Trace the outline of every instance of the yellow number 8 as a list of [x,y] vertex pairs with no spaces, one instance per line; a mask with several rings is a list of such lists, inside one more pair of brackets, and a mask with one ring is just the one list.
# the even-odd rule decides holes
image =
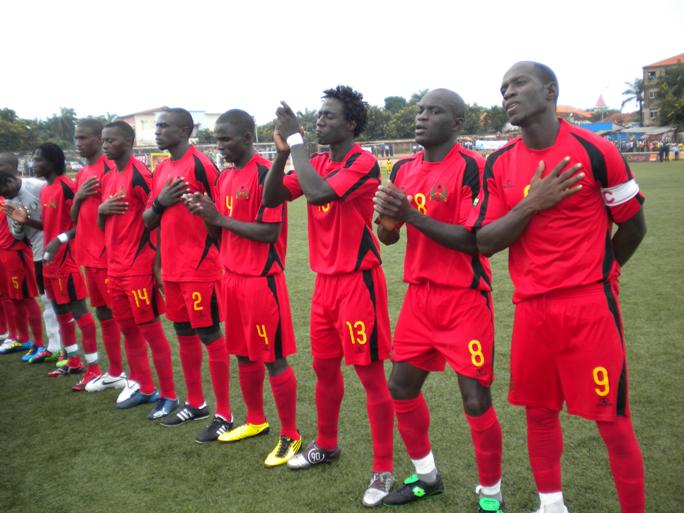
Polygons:
[[422,193],[417,193],[414,197],[414,201],[416,205],[416,209],[422,214],[427,216],[426,200],[426,196]]
[[608,395],[610,391],[610,387],[609,383],[608,372],[605,367],[597,367],[593,369],[593,377],[595,384],[604,388],[595,388],[595,393],[601,397],[604,397]]
[[482,352],[482,348],[481,343],[477,340],[472,340],[468,343],[468,347],[471,357],[471,361],[474,366],[479,368],[485,364],[485,358]]

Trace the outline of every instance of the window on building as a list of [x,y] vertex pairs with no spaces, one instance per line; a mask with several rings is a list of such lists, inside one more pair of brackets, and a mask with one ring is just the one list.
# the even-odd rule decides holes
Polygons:
[[656,72],[654,71],[649,71],[648,74],[648,79],[651,80],[655,80],[656,78]]
[[659,112],[655,109],[651,109],[649,112],[649,119],[655,119],[657,116],[657,112]]
[[656,95],[656,91],[654,90],[650,90],[648,94],[649,99],[655,99]]

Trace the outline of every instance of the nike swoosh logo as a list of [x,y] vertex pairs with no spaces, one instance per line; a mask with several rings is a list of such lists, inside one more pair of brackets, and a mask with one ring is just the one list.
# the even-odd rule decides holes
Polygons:
[[117,378],[119,379],[116,379],[109,381],[102,380],[102,384],[104,385],[108,385],[116,383],[120,381],[121,381],[122,378]]

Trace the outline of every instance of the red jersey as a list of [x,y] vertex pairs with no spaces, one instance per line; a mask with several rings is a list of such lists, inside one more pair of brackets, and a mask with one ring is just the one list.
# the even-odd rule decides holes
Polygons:
[[[424,161],[424,151],[398,162],[393,167],[390,179],[408,195],[413,196],[412,207],[432,218],[443,223],[465,225],[473,208],[477,204],[485,160],[479,153],[467,150],[456,144],[443,160],[436,162]],[[418,284],[426,281],[457,288],[473,288],[487,291],[491,290],[491,272],[488,259],[481,255],[472,255],[446,247],[433,240],[411,225],[407,225],[407,245],[404,266],[404,282]]]
[[128,204],[128,209],[124,214],[108,216],[105,221],[105,244],[107,248],[107,260],[108,276],[131,276],[152,275],[156,249],[156,229],[152,232],[145,227],[142,219],[142,215],[146,208],[152,182],[152,174],[143,163],[131,156],[124,170],[120,171],[115,167],[109,174],[103,186],[102,197],[107,199],[118,193],[125,192],[125,200]]
[[[65,175],[60,175],[55,178],[54,182],[43,187],[40,192],[40,197],[44,240],[46,246],[61,233],[67,232],[72,229],[74,225],[70,217],[70,213],[75,193],[75,183]],[[45,263],[43,267],[43,273],[46,278],[56,278],[65,277],[74,272],[79,272],[80,268],[74,258],[73,244],[75,240],[70,240],[66,244],[62,244],[50,263]]]
[[219,176],[214,195],[214,200],[220,213],[237,221],[249,223],[259,222],[264,223],[283,223],[279,238],[273,243],[255,241],[236,234],[229,230],[222,230],[220,258],[223,265],[229,272],[249,276],[263,276],[281,273],[284,269],[287,239],[286,205],[275,208],[265,208],[262,204],[263,184],[271,163],[256,153],[242,169],[227,169]]
[[[311,163],[316,171],[327,183],[337,195],[338,199],[323,205],[308,204],[308,231],[310,264],[313,271],[328,275],[341,274],[370,269],[381,264],[379,245],[372,228],[373,198],[380,183],[380,171],[376,158],[370,153],[361,149],[356,143],[340,162],[333,161],[329,152],[314,153],[311,158]],[[303,194],[297,175],[293,172],[285,177],[284,182],[293,200]]]
[[115,163],[101,156],[95,164],[84,166],[76,178],[76,191],[78,191],[82,184],[87,180],[94,177],[100,181],[101,186],[97,193],[88,197],[81,203],[77,223],[77,236],[74,241],[75,259],[81,265],[96,268],[107,268],[105,249],[104,233],[100,228],[97,221],[98,217],[98,208],[102,200],[102,188],[103,180],[108,173],[116,167]]
[[644,199],[628,165],[611,142],[586,130],[571,125],[562,120],[554,146],[540,150],[528,149],[520,136],[488,157],[485,168],[483,194],[479,209],[471,219],[476,229],[502,217],[524,198],[528,191],[530,182],[540,160],[545,162],[544,177],[566,156],[570,157],[568,167],[581,162],[585,176],[580,182],[582,189],[554,206],[533,216],[522,235],[509,247],[509,269],[515,289],[513,300],[517,302],[554,290],[571,288],[607,281],[619,275],[620,267],[614,255],[611,241],[613,221],[619,224],[626,221],[639,211]]
[[[215,281],[221,277],[218,244],[208,233],[201,217],[191,214],[181,201],[165,210],[161,218],[161,250],[162,274],[165,281],[183,282],[187,281],[196,282]],[[175,160],[168,159],[161,162],[155,170],[152,191],[148,201],[148,208],[150,207],[168,181],[182,176],[189,185],[189,193],[199,192],[214,197],[213,189],[219,174],[218,170],[211,160],[191,145],[181,159]]]

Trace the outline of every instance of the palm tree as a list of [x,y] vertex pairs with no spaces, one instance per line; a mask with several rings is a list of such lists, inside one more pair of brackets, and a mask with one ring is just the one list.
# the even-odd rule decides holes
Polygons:
[[632,101],[636,101],[639,107],[639,119],[641,123],[643,119],[643,95],[644,91],[643,84],[643,79],[639,78],[635,78],[633,82],[624,82],[628,87],[621,95],[626,96],[621,105],[621,110],[628,103]]

